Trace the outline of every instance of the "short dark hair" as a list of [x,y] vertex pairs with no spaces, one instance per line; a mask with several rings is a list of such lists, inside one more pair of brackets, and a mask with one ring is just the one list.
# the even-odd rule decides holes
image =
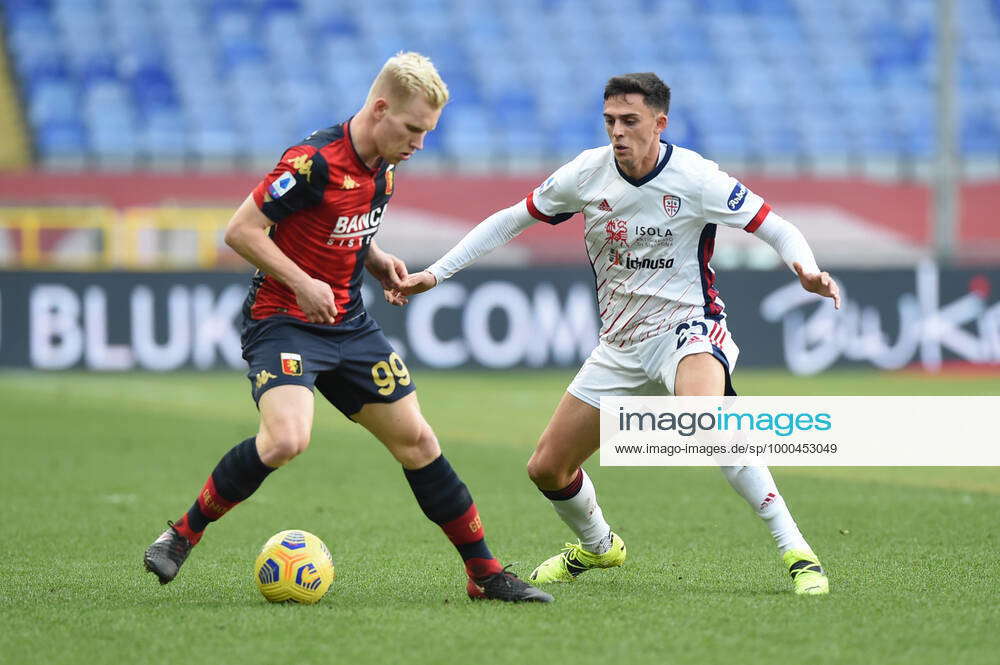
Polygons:
[[613,77],[607,82],[604,91],[604,101],[611,97],[635,93],[643,95],[644,102],[647,107],[667,114],[669,110],[670,98],[670,88],[654,73],[648,72],[625,74]]

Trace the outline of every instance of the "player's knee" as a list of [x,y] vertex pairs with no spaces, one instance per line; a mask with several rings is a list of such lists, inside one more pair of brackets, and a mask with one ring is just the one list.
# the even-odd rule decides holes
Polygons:
[[310,441],[310,433],[307,427],[297,423],[285,422],[262,431],[258,436],[260,447],[261,460],[269,466],[275,467],[283,465],[306,450]]
[[528,476],[539,489],[548,490],[556,490],[566,486],[572,480],[570,470],[550,459],[536,453],[532,456],[527,465]]
[[424,423],[420,427],[416,427],[409,431],[399,436],[392,446],[392,451],[397,460],[405,467],[411,469],[422,468],[436,459],[441,453],[438,441],[432,429],[428,424]]

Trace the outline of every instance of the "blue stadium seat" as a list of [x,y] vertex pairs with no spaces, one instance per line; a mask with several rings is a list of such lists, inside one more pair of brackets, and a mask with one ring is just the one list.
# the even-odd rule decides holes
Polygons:
[[85,154],[89,148],[86,131],[79,119],[48,121],[38,125],[39,129],[35,137],[35,142],[43,159],[56,159],[66,156],[76,156]]
[[[605,140],[600,132],[600,88],[607,76],[626,71],[658,71],[675,91],[670,139],[724,157],[820,159],[824,151],[854,151],[858,156],[921,157],[932,155],[935,7],[931,0],[821,3],[810,0],[592,0],[584,7],[572,0],[385,0],[379,3],[321,0],[3,0],[4,29],[29,120],[41,153],[126,160],[137,154],[214,162],[247,152],[268,155],[301,135],[355,111],[382,61],[401,49],[417,49],[432,57],[452,91],[452,101],[427,149],[463,162],[534,152],[537,144],[561,156]],[[961,31],[959,84],[965,105],[960,146],[967,155],[1000,155],[1000,0],[968,0],[956,4]],[[124,127],[118,131],[97,111],[106,103],[121,107],[109,116]]]
[[187,156],[190,151],[189,140],[189,133],[183,118],[179,112],[172,110],[161,110],[149,115],[139,138],[139,149],[152,163],[163,162],[171,163],[181,160]]
[[44,81],[36,86],[31,97],[28,109],[28,116],[33,125],[39,126],[54,122],[71,122],[76,118],[78,113],[79,95],[76,86],[68,80]]

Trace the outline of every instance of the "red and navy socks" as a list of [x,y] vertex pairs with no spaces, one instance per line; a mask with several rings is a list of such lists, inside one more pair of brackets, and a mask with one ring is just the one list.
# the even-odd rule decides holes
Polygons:
[[467,574],[474,579],[481,579],[502,571],[502,565],[491,553],[485,541],[485,530],[476,507],[466,486],[457,475],[445,457],[441,455],[427,466],[414,470],[404,469],[404,473],[418,503],[425,515],[432,521],[438,524],[455,547],[465,563]]
[[219,519],[235,506],[253,494],[265,479],[274,469],[263,463],[257,451],[255,437],[251,437],[238,444],[225,454],[211,473],[193,505],[173,526],[175,530],[189,540],[193,546],[199,542],[207,525]]

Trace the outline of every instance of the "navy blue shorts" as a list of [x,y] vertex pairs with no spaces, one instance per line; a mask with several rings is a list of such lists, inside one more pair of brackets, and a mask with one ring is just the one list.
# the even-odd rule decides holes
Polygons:
[[356,414],[366,403],[393,403],[416,390],[414,383],[405,364],[386,338],[377,322],[365,314],[339,327],[303,322],[293,317],[278,315],[259,320],[245,319],[242,336],[243,356],[249,366],[248,376],[255,403],[270,388],[282,385],[301,385],[311,389],[315,386],[325,398],[346,416]]

